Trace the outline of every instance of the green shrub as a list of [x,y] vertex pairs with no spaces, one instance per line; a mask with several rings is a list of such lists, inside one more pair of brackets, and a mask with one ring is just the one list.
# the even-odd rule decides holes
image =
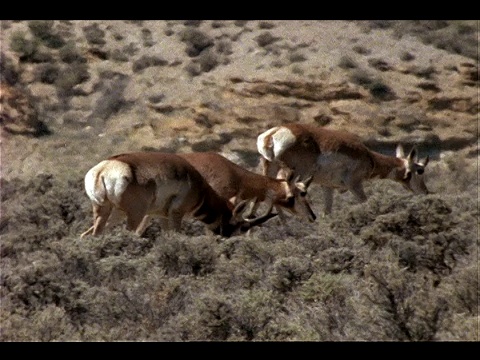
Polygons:
[[34,21],[29,21],[28,25],[30,30],[35,37],[41,39],[42,43],[46,46],[50,48],[56,49],[60,48],[65,45],[65,40],[61,36],[54,32],[54,20],[32,20]]
[[187,45],[186,52],[189,57],[194,57],[198,56],[201,52],[210,47],[214,45],[213,41],[209,36],[197,29],[188,28],[181,32],[180,36],[180,40]]
[[15,52],[19,55],[20,60],[25,61],[30,61],[35,54],[38,50],[39,45],[39,41],[35,39],[27,39],[25,33],[21,31],[15,31],[12,35],[10,39],[10,49]]
[[352,69],[357,67],[358,66],[356,62],[349,56],[345,55],[343,55],[340,59],[338,66],[343,69]]
[[55,84],[60,95],[64,95],[68,96],[71,90],[74,86],[83,82],[87,81],[90,77],[88,70],[88,65],[84,63],[73,63],[62,69],[62,70],[56,79]]
[[154,66],[164,66],[168,64],[168,61],[167,61],[162,58],[157,56],[153,56],[143,55],[141,58],[133,62],[132,69],[135,73],[143,70],[146,68]]
[[280,39],[280,38],[273,36],[270,32],[266,31],[257,36],[255,39],[260,47],[266,47],[272,44]]
[[56,65],[52,64],[47,64],[42,66],[38,66],[36,70],[36,75],[37,81],[48,84],[54,84],[58,77],[60,72],[60,67]]
[[142,36],[143,44],[146,47],[150,47],[154,45],[155,43],[153,40],[151,31],[148,29],[142,29],[141,36]]
[[75,62],[82,63],[86,62],[86,58],[79,52],[75,44],[75,42],[71,41],[70,41],[64,45],[59,51],[59,56],[61,60],[65,63],[70,64]]
[[39,38],[42,39],[49,37],[52,33],[53,32],[54,20],[34,20],[28,22],[28,26],[30,30],[34,36]]
[[90,44],[103,46],[106,42],[104,38],[105,36],[105,31],[102,30],[97,23],[94,23],[94,24],[87,26],[84,27],[83,30],[85,37]]

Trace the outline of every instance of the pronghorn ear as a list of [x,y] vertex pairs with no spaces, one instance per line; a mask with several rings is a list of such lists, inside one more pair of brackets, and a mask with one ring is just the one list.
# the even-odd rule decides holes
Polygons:
[[[291,183],[294,177],[294,171],[288,168],[284,168],[283,170],[285,173],[285,180],[289,183]],[[295,182],[297,181],[296,179]]]
[[304,183],[306,188],[308,188],[312,182],[314,177],[314,175],[312,175],[305,180],[302,182]]
[[302,191],[307,191],[307,190],[311,183],[313,179],[313,175],[304,180],[305,181],[300,181],[300,177],[298,175],[296,178],[295,182],[295,186]]
[[396,157],[399,158],[405,158],[403,146],[400,144],[398,144],[396,148]]
[[426,158],[420,161],[420,164],[424,166],[425,167],[426,167],[429,161],[429,157],[427,154]]
[[417,157],[418,152],[417,148],[414,146],[411,150],[407,158],[410,161],[417,162],[418,160],[418,155]]

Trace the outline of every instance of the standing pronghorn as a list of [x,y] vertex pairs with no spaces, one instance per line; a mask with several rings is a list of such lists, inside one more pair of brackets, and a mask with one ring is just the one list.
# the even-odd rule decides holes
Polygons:
[[234,204],[242,200],[252,199],[256,199],[252,213],[258,207],[259,203],[267,200],[273,203],[279,213],[284,209],[300,217],[305,217],[311,222],[315,221],[316,217],[307,199],[307,191],[313,177],[299,182],[299,178],[293,179],[293,174],[286,180],[283,179],[279,180],[255,173],[243,168],[219,154],[212,152],[197,152],[195,153],[179,153],[178,155],[187,160],[206,179],[209,184],[220,196]]
[[219,196],[208,184],[195,168],[182,158],[173,154],[150,152],[138,152],[117,155],[101,162],[89,170],[85,177],[85,189],[92,203],[94,218],[94,225],[80,236],[91,234],[96,235],[102,232],[113,210],[125,212],[127,219],[127,228],[141,235],[148,225],[149,214],[156,214],[161,216],[161,226],[163,230],[179,230],[184,216],[188,214],[203,222],[215,233],[227,237],[240,232],[246,232],[253,226],[260,224],[277,215],[271,213],[272,205],[264,215],[253,219],[240,218],[241,212],[245,209],[246,201],[241,202],[235,207],[228,201]]
[[367,199],[363,187],[363,181],[376,178],[393,180],[400,183],[406,188],[417,194],[428,194],[428,190],[424,182],[423,176],[424,170],[429,160],[428,156],[422,161],[418,160],[416,147],[412,149],[409,155],[405,157],[402,146],[398,145],[396,151],[396,157],[387,156],[368,149],[357,136],[344,131],[333,130],[307,124],[289,124],[268,129],[257,137],[257,148],[262,157],[263,171],[265,175],[281,177],[283,169],[287,168],[299,175],[303,176],[314,174],[314,182],[319,184],[323,187],[324,197],[324,214],[330,214],[332,209],[334,188],[342,191],[350,190],[359,201],[363,202]]

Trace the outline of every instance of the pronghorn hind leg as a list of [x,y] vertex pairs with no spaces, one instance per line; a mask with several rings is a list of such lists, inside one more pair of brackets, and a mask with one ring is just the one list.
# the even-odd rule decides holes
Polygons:
[[[94,221],[93,230],[90,232],[95,236],[102,233],[109,218],[113,208],[111,203],[107,203],[101,206],[95,204],[93,205]],[[90,233],[89,230],[86,232]]]
[[333,203],[334,189],[327,187],[323,186],[322,188],[323,192],[324,204],[324,212],[323,216],[329,215],[332,211]]
[[168,231],[169,229],[169,224],[168,215],[166,214],[162,214],[159,219],[160,223],[161,231]]
[[262,156],[260,159],[261,170],[263,175],[266,176],[268,176],[270,165],[270,161],[265,158]]
[[94,229],[94,226],[91,226],[89,229],[80,235],[80,238],[82,238],[92,233]]

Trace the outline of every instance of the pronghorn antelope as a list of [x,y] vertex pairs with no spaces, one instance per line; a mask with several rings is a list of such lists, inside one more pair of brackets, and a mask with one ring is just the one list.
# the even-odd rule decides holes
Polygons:
[[184,215],[190,215],[206,224],[215,233],[226,237],[239,233],[248,231],[252,227],[260,224],[277,215],[271,213],[272,205],[265,214],[254,219],[243,219],[240,215],[247,205],[247,201],[239,202],[235,207],[228,201],[219,196],[193,166],[182,158],[174,154],[150,152],[138,152],[117,155],[101,162],[89,170],[85,177],[85,190],[92,203],[94,220],[94,225],[80,236],[92,234],[96,235],[102,233],[113,210],[118,214],[119,210],[127,215],[127,228],[141,235],[147,227],[150,213],[160,215],[162,229],[179,231]]
[[257,139],[257,149],[262,156],[263,174],[271,176],[284,177],[283,173],[285,168],[301,176],[314,174],[314,182],[322,186],[324,194],[324,215],[332,212],[334,188],[342,192],[347,190],[351,191],[359,201],[363,202],[367,200],[363,187],[363,181],[376,178],[393,180],[401,184],[407,189],[417,194],[428,194],[428,190],[424,182],[423,175],[425,168],[429,160],[429,156],[419,162],[417,155],[417,150],[415,146],[406,157],[402,146],[398,145],[396,151],[396,157],[384,155],[367,148],[357,136],[344,131],[333,130],[307,124],[289,124],[281,126],[274,127],[260,134]]
[[281,179],[275,179],[247,170],[231,161],[219,154],[212,152],[198,152],[194,153],[182,153],[178,154],[196,168],[209,184],[220,196],[234,204],[242,200],[255,199],[255,203],[250,212],[254,213],[260,202],[271,201],[279,213],[284,209],[291,213],[300,217],[305,217],[311,222],[315,221],[316,217],[307,199],[307,191],[313,177],[308,178],[304,181],[299,181],[299,178],[293,179],[293,173],[287,180]]

